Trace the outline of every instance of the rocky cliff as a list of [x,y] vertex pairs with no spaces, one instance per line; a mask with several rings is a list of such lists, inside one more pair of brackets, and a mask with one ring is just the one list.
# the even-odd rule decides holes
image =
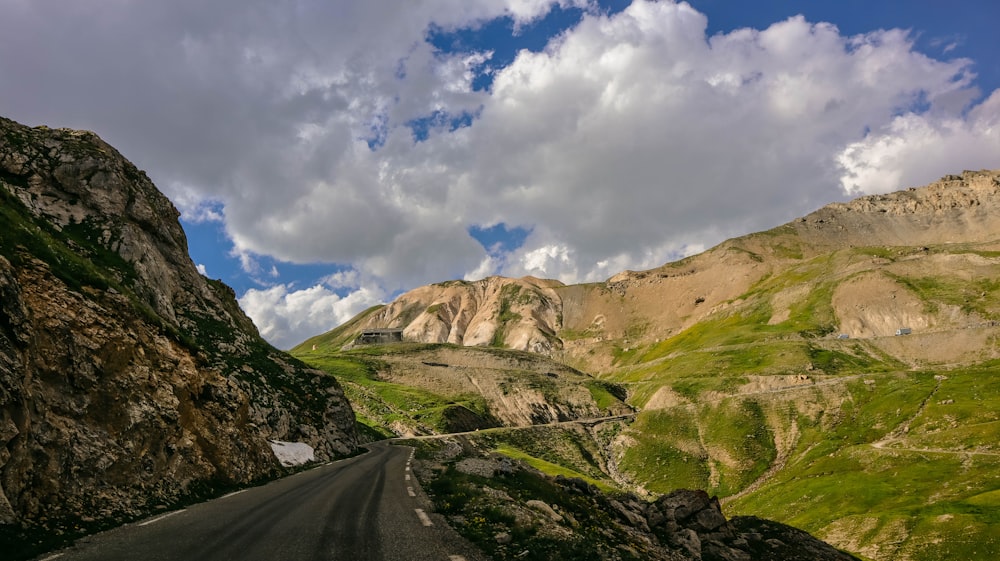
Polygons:
[[515,349],[547,354],[555,348],[561,348],[561,341],[554,335],[560,326],[561,301],[556,291],[563,283],[527,277],[516,279],[492,277],[476,282],[452,281],[419,288],[405,294],[388,306],[374,314],[363,327],[392,327],[404,329],[404,339],[432,343],[450,343],[469,346],[501,344]]
[[221,486],[242,484],[277,474],[280,468],[269,441],[307,442],[320,460],[352,452],[356,446],[353,412],[336,380],[267,345],[238,306],[231,288],[200,275],[189,257],[177,211],[144,174],[91,132],[26,127],[0,118],[0,528],[46,528],[64,532],[92,523],[125,519]]

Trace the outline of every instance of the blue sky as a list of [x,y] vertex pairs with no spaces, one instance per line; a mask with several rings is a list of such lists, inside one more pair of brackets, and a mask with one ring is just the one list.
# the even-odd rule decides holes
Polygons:
[[651,268],[747,232],[773,227],[830,202],[918,185],[963,169],[1000,168],[1000,75],[999,4],[992,1],[725,1],[449,0],[358,2],[323,0],[241,0],[111,3],[83,6],[61,0],[9,0],[0,23],[0,113],[23,123],[93,129],[148,173],[181,211],[193,259],[207,275],[232,285],[264,336],[284,348],[349,319],[356,312],[426,283],[496,274],[556,278],[568,283],[602,280],[624,269]]

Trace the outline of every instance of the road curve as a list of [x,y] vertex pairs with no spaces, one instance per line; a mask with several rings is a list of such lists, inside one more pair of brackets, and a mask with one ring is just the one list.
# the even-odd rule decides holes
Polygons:
[[41,556],[41,560],[78,561],[123,561],[127,560],[164,561],[280,560],[285,561],[484,561],[484,557],[446,525],[442,517],[431,513],[430,503],[409,471],[412,449],[379,443],[370,446],[369,452],[223,497],[78,540],[71,548]]

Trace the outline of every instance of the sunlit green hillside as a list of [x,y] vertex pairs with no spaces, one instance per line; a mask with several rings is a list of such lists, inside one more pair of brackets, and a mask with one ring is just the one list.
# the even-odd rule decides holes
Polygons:
[[[871,559],[994,560],[1000,550],[1000,230],[1000,173],[984,171],[946,177],[931,186],[831,205],[779,228],[730,240],[706,252],[648,271],[625,271],[600,284],[546,286],[546,311],[531,325],[554,341],[547,355],[583,371],[563,381],[582,383],[601,412],[618,411],[620,398],[638,411],[633,421],[590,426],[483,432],[470,437],[480,447],[526,461],[550,474],[575,475],[607,486],[652,495],[680,488],[705,489],[721,498],[728,513],[760,516],[800,527],[843,549]],[[442,283],[392,303],[400,311],[441,310],[461,296]],[[381,325],[368,312],[350,325],[300,346],[299,357],[322,364],[309,353],[331,353],[362,325]],[[503,378],[520,366],[495,364],[494,374]],[[377,379],[407,386],[422,379],[381,377]],[[409,317],[401,312],[384,320],[407,326]],[[485,392],[463,394],[471,410]],[[511,345],[513,340],[493,338],[489,346]],[[535,316],[522,308],[521,323]]]
[[[704,488],[723,497],[731,514],[754,514],[798,526],[836,545],[874,559],[991,559],[999,548],[1000,528],[996,499],[1000,494],[1000,372],[997,319],[1000,262],[994,252],[963,246],[927,248],[854,248],[811,259],[763,280],[720,311],[671,338],[622,353],[608,378],[629,388],[630,402],[642,410],[636,421],[616,439],[619,469],[639,487],[658,494],[678,488]],[[906,319],[923,318],[922,327],[907,335],[871,334],[886,317],[904,327]],[[864,293],[870,285],[857,280],[875,278],[885,294]],[[849,334],[847,325],[862,325],[860,336]]]

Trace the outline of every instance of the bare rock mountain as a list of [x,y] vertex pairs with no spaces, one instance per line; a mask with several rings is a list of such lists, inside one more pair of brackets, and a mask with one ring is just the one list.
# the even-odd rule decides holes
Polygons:
[[277,474],[280,468],[269,441],[301,441],[312,447],[318,460],[350,453],[357,447],[353,412],[336,380],[267,345],[238,306],[231,288],[201,276],[189,257],[177,211],[144,174],[91,132],[26,127],[0,118],[0,529],[38,527],[62,531],[81,525],[129,518],[219,486],[242,484]]
[[560,341],[554,336],[560,324],[560,299],[556,291],[563,284],[556,281],[545,281],[529,277],[514,279],[493,277],[475,282],[454,281],[415,289],[375,314],[367,323],[372,326],[402,327],[404,338],[421,342],[448,343],[470,346],[483,346],[499,342],[516,349],[548,354]]

